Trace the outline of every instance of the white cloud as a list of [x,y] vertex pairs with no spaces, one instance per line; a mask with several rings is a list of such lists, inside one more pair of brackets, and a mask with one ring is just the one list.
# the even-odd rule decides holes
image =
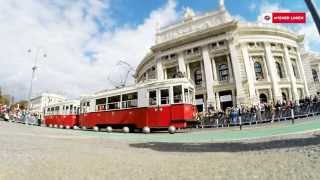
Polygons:
[[[52,92],[63,92],[68,96],[74,98],[83,93],[89,93],[101,88],[112,87],[107,80],[107,74],[116,74],[113,67],[118,60],[125,60],[134,66],[138,64],[144,56],[149,50],[150,46],[154,43],[156,22],[163,26],[176,20],[178,15],[176,11],[176,6],[175,1],[169,0],[164,7],[152,11],[148,18],[141,24],[135,27],[117,27],[112,31],[108,31],[108,27],[115,23],[109,18],[107,12],[112,10],[107,0],[88,0],[70,1],[58,0],[54,1],[18,0],[13,0],[9,1],[0,1],[0,46],[1,50],[0,57],[0,85],[12,94],[19,98],[26,98],[28,92],[31,75],[31,69],[34,59],[31,55],[38,47],[43,47],[43,52],[48,54],[47,59],[40,64],[37,79],[34,84],[34,92],[38,93],[47,91]],[[107,28],[107,32],[99,33],[99,26],[95,22],[98,18]],[[32,53],[26,52],[29,48],[33,49]],[[116,75],[114,78],[120,77]]]

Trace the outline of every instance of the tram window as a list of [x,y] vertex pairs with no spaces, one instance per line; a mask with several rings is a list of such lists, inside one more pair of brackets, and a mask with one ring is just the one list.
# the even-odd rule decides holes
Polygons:
[[167,89],[163,89],[160,91],[161,101],[161,105],[165,104],[169,104],[169,90]]
[[101,99],[96,99],[96,109],[97,111],[101,111],[106,109],[106,98],[99,98]]
[[70,105],[70,114],[74,113],[73,112],[73,105]]
[[184,88],[184,101],[185,103],[189,103],[190,102],[189,93],[188,89],[186,88]]
[[182,86],[180,85],[178,86],[173,86],[173,97],[174,95],[173,99],[174,97],[174,103],[182,103]]
[[193,90],[191,89],[189,89],[189,91],[190,103],[193,104],[194,98]]
[[58,115],[59,113],[59,106],[56,106],[55,109],[55,114]]
[[149,91],[149,105],[157,105],[157,95],[155,90],[151,91]]
[[137,92],[133,92],[135,93],[123,94],[122,97],[122,108],[138,107],[137,106]]
[[88,106],[90,106],[90,101],[89,103],[88,101],[86,106],[90,107]]
[[109,97],[108,98],[108,109],[118,109],[120,108],[119,103],[120,105],[120,95],[115,96]]

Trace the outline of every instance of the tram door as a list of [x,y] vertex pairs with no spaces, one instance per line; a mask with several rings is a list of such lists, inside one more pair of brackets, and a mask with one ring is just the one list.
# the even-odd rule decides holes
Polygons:
[[149,91],[149,104],[150,106],[148,114],[148,126],[156,128],[157,127],[161,127],[168,126],[168,122],[170,122],[171,111],[170,106],[170,98],[169,88],[164,88],[166,89],[158,89]]

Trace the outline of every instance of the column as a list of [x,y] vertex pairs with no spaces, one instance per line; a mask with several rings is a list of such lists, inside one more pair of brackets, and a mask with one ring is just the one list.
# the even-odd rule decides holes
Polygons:
[[301,60],[301,56],[299,50],[301,49],[297,48],[297,58],[298,58],[297,60],[300,71],[301,79],[303,80],[304,86],[304,90],[305,94],[303,95],[307,96],[311,96],[310,95],[308,87],[307,81],[304,70],[303,65]]
[[190,69],[190,64],[189,62],[186,66],[187,78],[190,79],[191,79],[191,75],[190,72],[191,74]]
[[157,64],[156,62],[157,70],[157,79],[159,80],[163,80],[164,78],[163,68],[162,63],[160,59],[157,59]]
[[205,62],[201,61],[203,62],[200,62],[201,73],[202,77],[201,87],[204,87],[203,83],[206,81],[205,73],[206,75],[206,73],[204,69],[204,64],[203,63]]
[[186,73],[186,67],[183,55],[182,51],[181,53],[178,53],[178,64],[179,70],[185,77]]
[[214,81],[218,81],[217,70],[215,60],[216,59],[212,58],[212,65],[213,75],[213,79]]
[[254,70],[251,65],[247,48],[247,46],[246,44],[242,44],[241,46],[242,54],[244,61],[245,68],[247,77],[248,86],[249,90],[249,94],[250,102],[251,104],[255,104],[256,102],[255,83],[254,85],[255,81],[254,76],[253,77],[252,72],[254,72]]
[[274,102],[277,102],[279,99],[281,102],[282,98],[279,87],[278,82],[277,70],[276,69],[274,59],[272,55],[270,44],[271,43],[265,43],[265,50],[266,58],[266,62],[268,69],[272,84],[272,90],[273,98]]
[[234,79],[236,87],[236,100],[237,100],[236,104],[239,105],[242,103],[244,103],[245,99],[244,93],[242,85],[242,81],[240,73],[240,65],[237,52],[233,40],[229,40],[228,43],[231,59],[231,61],[233,69]]
[[226,55],[227,62],[229,71],[229,75],[230,79],[229,82],[233,82],[233,74],[232,69],[233,65],[232,67],[229,55]]
[[216,101],[216,109],[221,110],[220,101],[219,97],[220,99],[219,94],[220,93],[215,93],[216,97],[215,95]]
[[293,101],[297,101],[299,100],[299,96],[297,91],[296,80],[292,67],[292,65],[288,50],[286,45],[284,45],[284,51],[285,59],[284,57],[286,68],[287,66],[288,77],[291,83],[291,96]]
[[214,97],[213,86],[213,78],[212,67],[209,53],[208,48],[207,46],[203,46],[202,49],[202,53],[204,66],[204,70],[206,82],[207,98],[207,107],[208,107],[210,103],[213,107],[215,101]]

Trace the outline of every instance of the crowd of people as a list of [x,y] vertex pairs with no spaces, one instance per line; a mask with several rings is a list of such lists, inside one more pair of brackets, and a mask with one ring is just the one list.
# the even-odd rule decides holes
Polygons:
[[40,116],[36,113],[32,113],[23,108],[22,109],[18,108],[10,108],[7,106],[3,106],[0,106],[0,118],[1,118],[6,121],[12,121],[22,123],[24,123],[36,125],[41,125],[41,119],[37,117],[39,117]]
[[306,97],[296,102],[283,100],[283,102],[279,101],[275,104],[271,102],[270,103],[264,102],[253,105],[242,105],[234,107],[229,107],[224,110],[215,110],[211,107],[208,107],[208,111],[205,113],[198,113],[197,118],[200,125],[205,126],[224,126],[237,125],[277,121],[289,119],[293,119],[307,116],[320,114],[320,96],[309,96],[311,97]]

